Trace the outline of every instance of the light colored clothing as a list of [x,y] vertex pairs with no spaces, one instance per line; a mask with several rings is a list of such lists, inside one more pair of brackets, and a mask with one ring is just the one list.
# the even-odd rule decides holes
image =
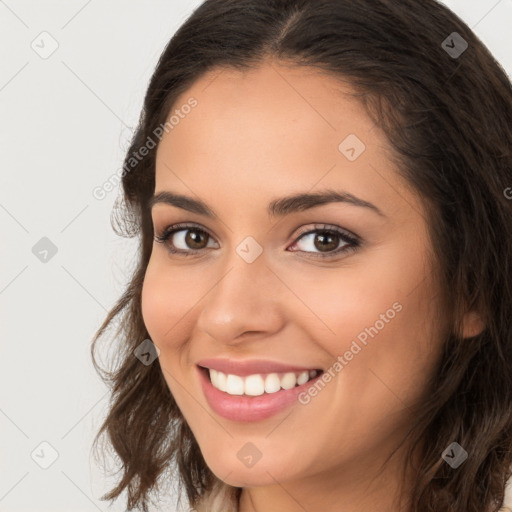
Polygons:
[[235,501],[234,492],[235,488],[227,485],[219,481],[219,483],[207,494],[203,498],[200,504],[199,504],[190,512],[238,512],[238,507]]
[[[204,496],[202,502],[191,511],[200,512],[238,512],[238,508],[235,502],[234,495],[235,488],[229,486],[219,481],[219,484],[214,487],[211,492]],[[505,492],[505,496],[503,505],[498,512],[512,512],[512,478],[508,480]]]
[[500,510],[500,512],[512,512],[512,477],[507,481],[507,485],[505,491],[505,495],[503,507]]

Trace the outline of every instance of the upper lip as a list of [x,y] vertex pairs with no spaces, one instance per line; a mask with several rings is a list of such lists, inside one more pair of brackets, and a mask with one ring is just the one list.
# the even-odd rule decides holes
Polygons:
[[228,374],[237,375],[241,377],[253,374],[283,373],[290,372],[299,372],[319,369],[318,367],[308,366],[291,365],[273,361],[257,359],[245,360],[238,360],[222,358],[209,358],[198,361],[197,365],[202,367],[216,370]]

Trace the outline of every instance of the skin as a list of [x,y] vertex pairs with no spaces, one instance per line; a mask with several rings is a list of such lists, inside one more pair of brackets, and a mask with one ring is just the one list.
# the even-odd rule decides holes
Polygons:
[[[208,466],[221,481],[243,488],[240,511],[340,511],[395,510],[401,450],[381,474],[379,466],[400,441],[411,422],[413,405],[422,397],[439,356],[443,327],[436,321],[441,305],[430,256],[426,216],[420,198],[401,180],[389,159],[389,147],[385,136],[371,121],[361,106],[347,94],[351,88],[316,70],[267,61],[251,71],[215,70],[203,76],[178,98],[173,108],[180,108],[192,95],[199,104],[162,138],[157,151],[155,192],[170,191],[202,199],[219,216],[216,220],[160,202],[151,209],[156,235],[175,222],[195,223],[212,237],[203,239],[202,252],[192,256],[171,255],[164,244],[155,242],[143,285],[142,312],[149,334],[158,347],[165,380],[196,438]],[[372,325],[397,302],[402,308],[307,405],[297,403],[269,419],[246,423],[227,420],[213,413],[202,392],[195,368],[196,361],[208,357],[260,358],[329,370],[338,355],[343,355],[361,332]],[[326,189],[346,191],[375,205],[383,213],[346,203],[331,203],[271,220],[265,211],[270,200],[297,192],[316,192]],[[360,248],[322,259],[312,236],[298,237],[299,229],[314,229],[314,223],[325,223],[356,234],[362,241]],[[337,147],[350,134],[355,134],[367,147],[354,162],[349,161]],[[264,249],[252,264],[241,258],[235,248],[249,235]],[[236,455],[247,442],[253,443],[263,455],[253,467],[246,467]],[[178,249],[191,251],[196,246],[183,245],[183,237],[173,236]],[[476,330],[474,319],[468,316],[465,335]],[[334,248],[344,246],[343,240],[335,238]]]

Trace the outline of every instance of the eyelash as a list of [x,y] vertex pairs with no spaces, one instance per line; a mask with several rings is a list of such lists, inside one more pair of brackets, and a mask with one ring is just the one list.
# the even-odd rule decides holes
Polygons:
[[[338,235],[342,241],[349,245],[337,249],[328,253],[315,253],[307,251],[296,251],[312,254],[314,258],[320,258],[324,259],[331,258],[342,253],[357,250],[361,244],[360,239],[354,235],[346,232],[334,226],[326,225],[314,224],[314,229],[310,229],[298,234],[296,241],[291,245],[295,245],[300,239],[309,234],[319,232]],[[194,224],[181,223],[169,226],[160,234],[155,234],[154,238],[157,243],[165,244],[168,251],[174,255],[187,256],[185,257],[196,255],[206,249],[193,249],[186,251],[176,249],[166,243],[172,235],[180,231],[185,231],[189,230],[201,233],[213,239],[207,231]]]

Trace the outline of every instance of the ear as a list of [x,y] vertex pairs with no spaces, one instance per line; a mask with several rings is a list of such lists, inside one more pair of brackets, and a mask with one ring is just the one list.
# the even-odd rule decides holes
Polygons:
[[468,338],[476,336],[480,334],[485,328],[485,323],[482,318],[480,314],[476,311],[473,310],[465,313],[463,320],[463,338]]

